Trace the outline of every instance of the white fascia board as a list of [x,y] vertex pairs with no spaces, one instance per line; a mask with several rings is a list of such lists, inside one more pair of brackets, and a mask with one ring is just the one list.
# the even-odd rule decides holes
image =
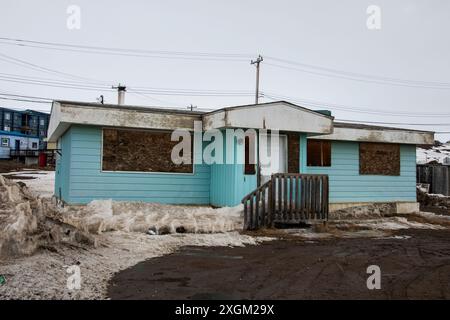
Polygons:
[[300,132],[305,132],[317,134],[328,134],[333,132],[332,118],[309,110],[281,103],[276,104],[256,105],[245,107],[226,109],[203,115],[203,130],[227,128],[248,128]]
[[187,114],[167,113],[159,111],[153,111],[149,109],[140,110],[123,108],[118,107],[116,108],[97,106],[85,106],[73,105],[56,102],[54,102],[52,108],[49,126],[49,142],[55,142],[65,132],[70,125],[78,124],[98,126],[118,127],[144,129],[169,130],[183,129],[188,130],[194,130],[194,120],[201,121],[201,117],[198,115]]
[[373,129],[341,128],[335,127],[333,133],[328,135],[321,135],[312,137],[308,137],[308,139],[318,139],[329,140],[346,141],[369,142],[394,143],[403,144],[434,144],[434,134],[431,132],[425,132],[405,130]]

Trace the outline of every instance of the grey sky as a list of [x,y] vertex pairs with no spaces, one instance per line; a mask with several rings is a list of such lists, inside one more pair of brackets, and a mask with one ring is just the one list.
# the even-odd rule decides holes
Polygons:
[[[261,91],[268,93],[324,103],[310,106],[315,109],[330,109],[338,119],[348,119],[385,122],[449,124],[444,126],[409,126],[414,128],[438,131],[450,131],[450,115],[433,117],[413,116],[422,113],[449,114],[450,88],[442,89],[412,87],[353,80],[315,74],[324,72],[314,68],[304,71],[304,67],[284,64],[270,57],[290,60],[309,65],[374,76],[407,80],[450,83],[450,2],[445,0],[377,1],[263,1],[207,0],[153,1],[81,1],[36,1],[2,0],[0,14],[0,37],[95,46],[150,50],[243,54],[239,61],[219,61],[104,55],[43,49],[9,45],[0,40],[0,53],[44,67],[112,84],[123,83],[131,87],[145,87],[206,90],[242,90],[251,93],[254,89],[255,68],[248,63],[260,53],[265,59],[261,66]],[[253,103],[253,96],[173,96],[150,94],[143,96],[128,92],[126,98],[126,104],[184,107],[191,104],[207,108],[215,108],[228,105]],[[14,83],[0,80],[0,92],[52,98],[92,101],[102,93],[107,102],[116,102],[116,93],[108,91],[92,91]],[[70,81],[75,80],[28,69],[0,59],[0,72],[18,75]],[[369,30],[366,26],[366,8],[371,4],[381,7],[381,30]],[[69,30],[66,26],[68,5],[78,5],[81,9],[81,30]],[[49,110],[49,105],[0,100],[1,106]],[[385,111],[390,114],[373,114],[336,110],[333,105],[360,109]],[[450,140],[450,133],[436,136],[442,140]],[[410,114],[396,116],[391,113]],[[260,101],[272,101],[266,97]]]

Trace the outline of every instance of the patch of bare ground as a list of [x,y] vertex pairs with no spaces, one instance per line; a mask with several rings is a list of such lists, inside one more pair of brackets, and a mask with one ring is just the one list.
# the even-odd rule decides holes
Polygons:
[[[393,230],[392,236],[381,238],[334,238],[333,240],[295,241],[288,239],[263,243],[259,245],[236,248],[203,248],[185,247],[170,255],[146,261],[116,274],[109,283],[108,296],[113,299],[344,299],[450,299],[450,230],[411,229]],[[368,290],[366,283],[368,277],[367,270],[368,265],[378,265],[381,270],[381,290]],[[276,233],[263,231],[257,234],[272,235]]]

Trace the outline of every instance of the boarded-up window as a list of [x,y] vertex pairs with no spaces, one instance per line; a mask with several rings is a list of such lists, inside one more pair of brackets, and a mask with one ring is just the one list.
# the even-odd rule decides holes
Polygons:
[[400,146],[397,144],[373,143],[359,143],[359,170],[360,174],[373,175],[400,175]]
[[176,164],[172,161],[171,156],[172,148],[180,142],[171,140],[171,132],[149,131],[109,129],[103,129],[103,150],[102,169],[105,171],[128,171],[151,172],[193,173],[193,164]]
[[300,164],[299,160],[300,156],[300,138],[299,134],[293,133],[289,133],[287,134],[288,142],[288,173],[299,173],[299,168]]
[[324,140],[307,140],[307,166],[331,166],[331,142]]
[[254,151],[253,138],[251,141],[249,136],[245,136],[245,147],[244,145],[245,153],[245,157],[244,174],[248,175],[252,175],[256,174],[256,170],[254,162],[254,160],[252,161],[250,154],[250,149],[251,147]]

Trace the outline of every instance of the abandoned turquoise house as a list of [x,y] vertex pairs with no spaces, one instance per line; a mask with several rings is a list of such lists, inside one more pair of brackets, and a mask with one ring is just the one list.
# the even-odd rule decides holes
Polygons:
[[[56,167],[55,196],[68,204],[85,204],[96,199],[222,206],[233,206],[239,204],[244,196],[277,172],[324,174],[328,175],[330,211],[360,204],[375,203],[396,203],[399,211],[417,209],[416,194],[416,144],[433,144],[434,134],[430,132],[335,122],[330,113],[325,111],[315,111],[284,101],[230,107],[207,112],[176,110],[160,108],[63,101],[53,101],[48,135],[50,142],[57,142],[59,152]],[[195,123],[200,123],[202,131],[214,129],[222,131],[230,128],[279,130],[280,137],[278,165],[250,165],[247,160],[250,141],[246,138],[233,140],[234,157],[242,159],[241,164],[209,164],[175,165],[170,159],[170,152],[176,142],[170,141],[170,133],[177,129],[194,130]],[[206,146],[208,142],[196,143],[194,138],[193,149],[196,157]]]

